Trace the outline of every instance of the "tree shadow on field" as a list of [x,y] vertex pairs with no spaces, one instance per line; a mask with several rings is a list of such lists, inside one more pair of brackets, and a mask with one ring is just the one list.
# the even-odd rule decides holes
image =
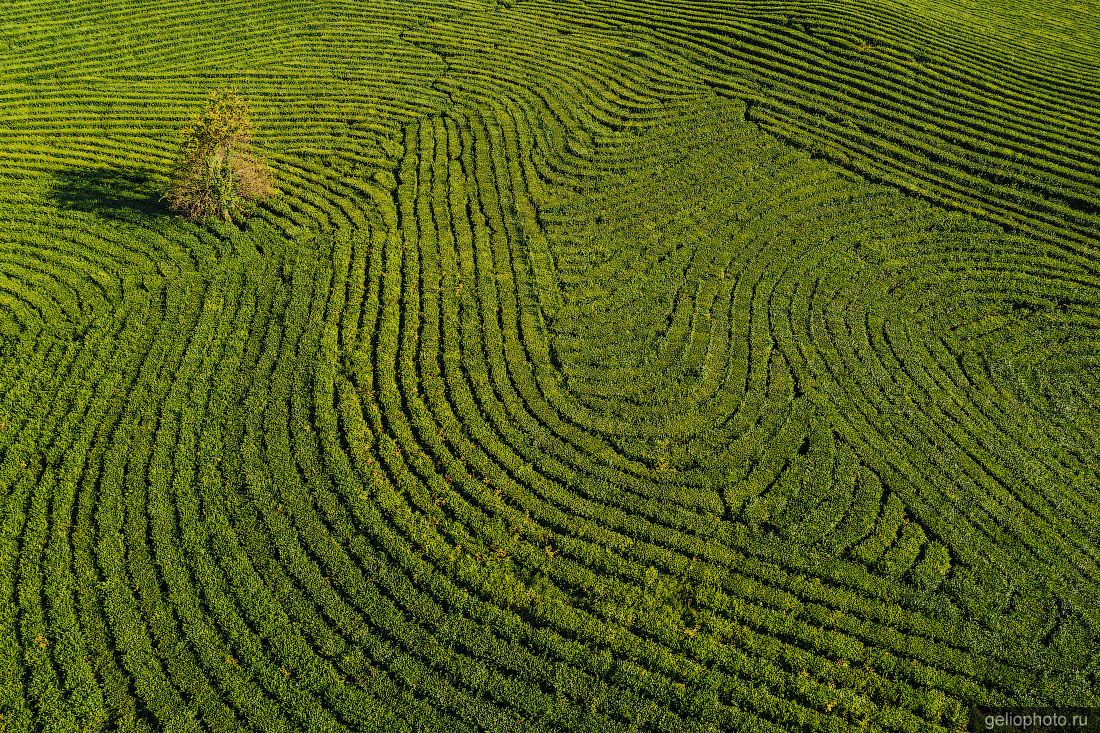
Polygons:
[[150,171],[140,170],[123,170],[106,167],[90,168],[68,168],[55,173],[55,183],[50,190],[50,197],[61,209],[89,212],[107,218],[133,222],[168,216],[170,212],[164,202],[160,200],[161,192],[154,182]]

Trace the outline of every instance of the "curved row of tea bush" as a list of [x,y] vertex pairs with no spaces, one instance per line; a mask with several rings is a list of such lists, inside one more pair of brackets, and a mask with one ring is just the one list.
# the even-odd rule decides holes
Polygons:
[[[347,731],[434,730],[959,730],[972,704],[1087,703],[1100,697],[1097,493],[1097,326],[1095,114],[1086,42],[1045,32],[1034,16],[989,9],[978,38],[978,12],[934,3],[470,3],[76,3],[24,0],[3,21],[0,102],[0,730]],[[256,106],[257,144],[281,189],[243,228],[169,218],[157,199],[179,126],[212,86],[232,81]],[[1024,38],[1049,41],[1027,69],[1014,59]]]

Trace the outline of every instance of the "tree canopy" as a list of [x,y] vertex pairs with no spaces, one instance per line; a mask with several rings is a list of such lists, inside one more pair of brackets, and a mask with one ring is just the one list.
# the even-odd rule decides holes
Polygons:
[[170,207],[194,220],[200,220],[215,216],[229,222],[242,219],[247,213],[252,203],[272,195],[274,189],[269,171],[250,151],[252,132],[251,111],[242,97],[232,90],[222,89],[211,93],[204,109],[183,128],[181,145],[165,196]]

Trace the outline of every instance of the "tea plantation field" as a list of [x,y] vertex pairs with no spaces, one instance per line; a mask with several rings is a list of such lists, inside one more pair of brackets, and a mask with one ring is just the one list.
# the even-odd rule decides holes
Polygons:
[[[11,0],[0,17],[0,732],[579,731],[963,731],[973,705],[1100,705],[1100,6],[1093,0],[313,0]],[[255,146],[281,191],[244,225],[188,223],[159,201],[183,125],[214,88],[233,86],[254,106]]]

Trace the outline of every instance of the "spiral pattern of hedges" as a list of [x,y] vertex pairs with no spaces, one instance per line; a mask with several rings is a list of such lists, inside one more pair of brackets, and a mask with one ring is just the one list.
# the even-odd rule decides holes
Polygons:
[[[470,731],[961,730],[972,704],[1100,704],[1100,42],[1100,26],[1088,7],[910,2],[460,1],[349,3],[282,0],[189,3],[19,1],[0,24],[0,731]],[[167,215],[158,199],[179,127],[213,87],[233,83],[256,107],[257,146],[282,192],[243,228],[193,225]]]

